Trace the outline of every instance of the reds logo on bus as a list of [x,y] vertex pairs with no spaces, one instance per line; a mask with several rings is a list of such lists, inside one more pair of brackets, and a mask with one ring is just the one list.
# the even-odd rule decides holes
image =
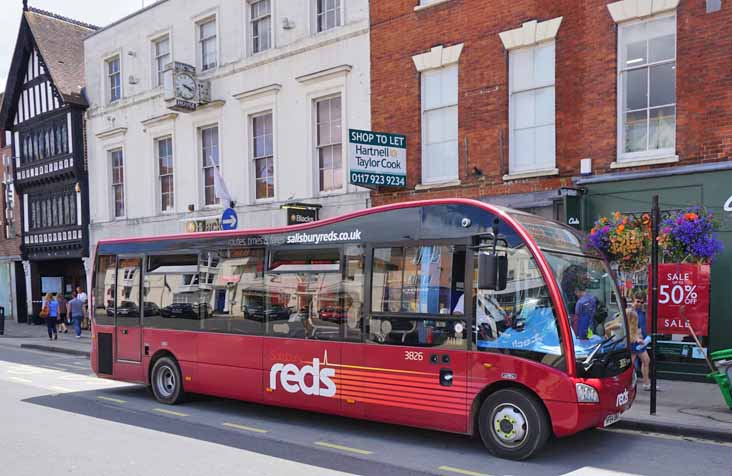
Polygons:
[[[273,391],[277,389],[278,375],[280,384],[284,390],[290,393],[302,392],[306,395],[315,395],[325,397],[333,397],[336,393],[336,385],[331,379],[335,374],[335,369],[329,368],[321,368],[320,360],[314,357],[312,365],[306,365],[301,368],[292,363],[288,364],[278,363],[273,364],[270,370],[270,377],[269,386]],[[327,353],[325,359],[325,365],[327,365]],[[306,379],[309,375],[312,378]],[[311,380],[308,385],[307,380]]]

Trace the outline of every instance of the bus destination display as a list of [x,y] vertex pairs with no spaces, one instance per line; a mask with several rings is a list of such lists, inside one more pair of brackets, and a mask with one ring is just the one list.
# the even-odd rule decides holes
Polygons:
[[369,187],[406,187],[406,136],[401,135],[359,130],[355,129],[349,129],[349,180],[351,184]]

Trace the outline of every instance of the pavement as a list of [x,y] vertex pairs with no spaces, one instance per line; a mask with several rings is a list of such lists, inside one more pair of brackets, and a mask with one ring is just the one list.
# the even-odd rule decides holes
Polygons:
[[18,346],[22,348],[40,350],[50,352],[54,352],[83,357],[89,357],[91,346],[90,332],[86,330],[82,330],[82,337],[78,339],[74,336],[73,329],[69,328],[68,333],[64,333],[58,334],[58,340],[48,340],[47,329],[45,325],[30,325],[23,323],[18,323],[12,320],[6,320],[5,323],[4,335],[0,336],[0,345],[11,345]]
[[[656,415],[650,415],[650,392],[642,390],[639,385],[636,401],[632,407],[613,428],[628,430],[707,439],[732,443],[732,411],[726,406],[718,386],[712,383],[704,383],[658,380],[662,391],[658,392]],[[18,324],[14,321],[5,321],[5,335],[0,337],[0,345],[16,346],[24,348],[84,357],[89,358],[91,343],[89,331],[83,331],[81,339],[76,339],[71,330],[66,334],[59,334],[58,340],[50,341],[47,336],[46,327],[42,325]]]
[[732,410],[727,407],[717,384],[659,380],[658,384],[663,391],[657,392],[657,406],[655,415],[650,415],[650,392],[639,388],[635,402],[630,411],[626,412],[616,426],[625,429],[693,437],[732,442]]

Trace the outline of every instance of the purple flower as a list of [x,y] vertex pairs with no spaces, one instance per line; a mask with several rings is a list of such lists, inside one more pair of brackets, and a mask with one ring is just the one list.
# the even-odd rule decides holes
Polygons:
[[[663,233],[669,236],[663,253],[672,260],[677,262],[686,260],[690,257],[699,262],[713,262],[715,256],[723,250],[722,243],[714,232],[714,224],[713,215],[697,207],[693,207],[684,211],[680,211],[665,219],[661,224]],[[687,213],[695,213],[698,218],[692,221],[685,218]]]

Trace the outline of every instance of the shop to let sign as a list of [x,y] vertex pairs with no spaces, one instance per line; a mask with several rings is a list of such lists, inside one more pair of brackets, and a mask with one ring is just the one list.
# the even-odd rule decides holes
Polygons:
[[349,129],[349,180],[351,184],[369,187],[406,187],[406,136],[401,135]]
[[690,334],[688,326],[692,327],[695,333],[700,336],[708,336],[709,318],[710,267],[706,265],[680,264],[659,264],[658,313],[658,320],[657,325],[659,334]]

